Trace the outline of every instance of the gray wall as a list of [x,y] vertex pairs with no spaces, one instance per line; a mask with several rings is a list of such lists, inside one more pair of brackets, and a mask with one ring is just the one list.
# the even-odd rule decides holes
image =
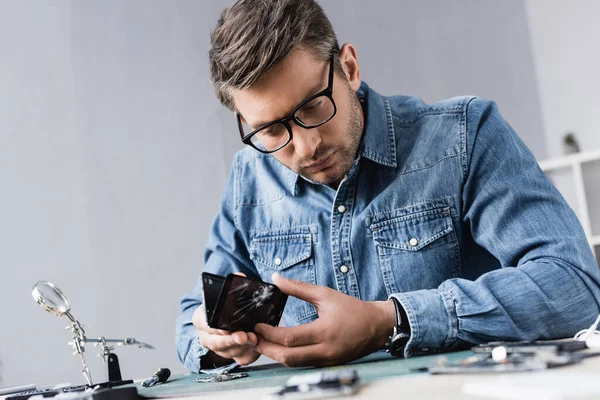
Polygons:
[[[63,321],[46,313],[31,300],[30,288],[39,278],[54,281],[71,298],[74,315],[84,323],[89,336],[132,336],[158,346],[156,352],[119,347],[124,378],[144,377],[162,365],[181,373],[172,341],[178,298],[190,288],[202,269],[202,249],[228,174],[231,157],[239,146],[233,117],[217,103],[210,88],[206,56],[209,31],[226,1],[107,1],[101,2],[10,0],[0,2],[0,94],[0,233],[1,303],[4,307],[0,336],[1,384],[83,382],[77,359],[71,356]],[[522,1],[362,1],[322,0],[342,41],[356,44],[365,80],[384,94],[418,94],[428,101],[469,93],[496,99],[505,116],[540,157],[544,152],[540,114]],[[103,380],[102,367],[91,347],[87,353],[96,380]]]
[[349,1],[321,1],[337,31],[340,42],[351,42],[356,46],[364,80],[383,94],[399,94],[416,95],[429,102],[459,95],[473,95],[496,100],[503,115],[539,159],[545,156],[541,110],[524,2],[520,0],[476,0],[372,1],[353,0]]
[[[154,352],[122,347],[119,351],[124,377],[143,377],[164,365],[178,369],[173,340],[178,298],[192,286],[201,269],[203,246],[225,182],[232,154],[236,149],[234,124],[228,112],[212,96],[206,64],[209,27],[215,21],[221,6],[215,3],[129,1],[125,2],[12,1],[0,3],[0,47],[2,51],[0,90],[0,180],[3,189],[0,199],[0,261],[3,289],[0,293],[0,304],[11,307],[3,316],[0,332],[0,357],[4,384],[82,382],[77,359],[71,356],[63,321],[42,311],[28,293],[37,279],[53,280],[72,300],[74,315],[84,323],[89,336],[134,336],[158,347]],[[96,379],[101,381],[103,369],[92,347],[87,352]]]

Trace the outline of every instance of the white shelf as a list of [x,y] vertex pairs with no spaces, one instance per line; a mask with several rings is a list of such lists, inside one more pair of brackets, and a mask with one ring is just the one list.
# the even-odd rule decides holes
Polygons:
[[561,168],[572,166],[575,164],[579,164],[596,160],[600,160],[600,149],[596,150],[583,153],[577,153],[565,156],[549,159],[543,160],[538,163],[543,171],[548,171]]

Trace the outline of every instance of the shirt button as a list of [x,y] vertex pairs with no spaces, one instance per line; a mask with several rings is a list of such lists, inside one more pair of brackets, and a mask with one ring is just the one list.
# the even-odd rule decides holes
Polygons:
[[280,266],[282,263],[282,259],[278,257],[274,260],[275,265]]
[[343,205],[339,205],[337,209],[339,213],[344,213],[346,211],[346,207]]
[[416,238],[412,238],[409,240],[409,244],[414,247],[415,246],[417,246],[419,242],[418,241]]
[[349,269],[347,266],[343,265],[340,267],[340,271],[345,274],[346,273],[350,270]]

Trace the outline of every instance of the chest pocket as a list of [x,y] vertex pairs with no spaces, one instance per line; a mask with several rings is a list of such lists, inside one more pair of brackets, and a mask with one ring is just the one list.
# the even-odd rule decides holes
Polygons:
[[372,222],[370,226],[372,233],[388,294],[399,292],[437,288],[443,281],[459,276],[459,249],[449,207],[440,207]]
[[[250,257],[262,279],[266,282],[272,282],[272,273],[277,272],[289,279],[293,279],[316,284],[313,250],[313,242],[316,235],[316,227],[310,226],[288,228],[268,231],[257,231],[251,232],[250,245]],[[313,318],[317,314],[314,306],[299,299],[289,296],[287,303],[284,316],[288,325],[295,325],[308,318]]]

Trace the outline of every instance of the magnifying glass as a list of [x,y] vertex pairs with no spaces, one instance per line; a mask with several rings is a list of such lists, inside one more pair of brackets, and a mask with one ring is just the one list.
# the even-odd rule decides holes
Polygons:
[[63,292],[52,283],[47,281],[38,281],[34,286],[32,290],[32,296],[37,303],[48,312],[57,316],[62,316],[70,313],[69,312],[71,307],[67,298]]
[[87,340],[82,326],[70,313],[71,306],[65,294],[51,282],[45,281],[38,281],[34,286],[32,290],[32,295],[34,299],[43,309],[52,314],[58,316],[66,316],[71,322],[70,328],[74,335],[71,343],[76,354],[80,356],[83,366],[82,373],[90,386],[92,383],[92,378],[84,354],[84,345]]

